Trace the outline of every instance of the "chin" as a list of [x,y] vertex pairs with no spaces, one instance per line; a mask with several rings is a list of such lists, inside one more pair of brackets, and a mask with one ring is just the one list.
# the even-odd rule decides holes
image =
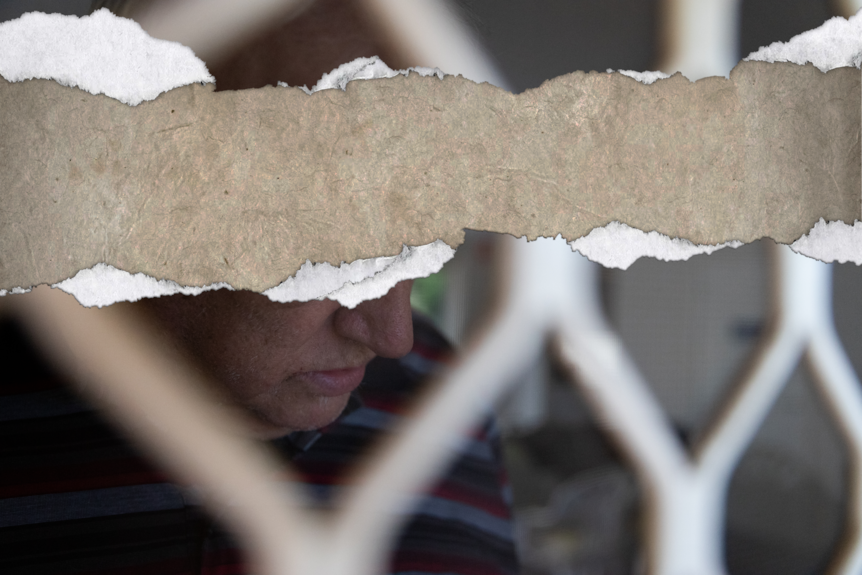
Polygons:
[[350,393],[335,397],[321,397],[311,401],[304,405],[291,404],[276,414],[256,413],[256,418],[261,425],[258,435],[265,439],[272,439],[283,436],[296,431],[307,431],[321,428],[331,423],[339,417],[344,410],[349,400]]

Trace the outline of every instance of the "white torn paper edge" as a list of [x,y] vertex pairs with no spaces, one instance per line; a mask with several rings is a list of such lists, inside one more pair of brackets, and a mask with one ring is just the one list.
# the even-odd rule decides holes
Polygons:
[[[672,76],[660,71],[650,71],[640,72],[629,70],[619,70],[618,72],[621,74],[634,79],[642,83],[649,85],[660,79],[666,79]],[[615,71],[609,68],[606,73],[612,73]]]
[[848,19],[837,17],[829,19],[816,29],[799,34],[786,43],[776,42],[766,47],[762,47],[742,60],[744,61],[789,62],[799,64],[811,63],[823,72],[840,67],[854,67],[859,68],[862,63],[862,11]]
[[[84,17],[29,13],[16,20],[0,24],[0,74],[11,82],[35,78],[50,79],[97,94],[104,94],[131,105],[156,98],[160,93],[195,82],[214,82],[205,65],[184,45],[150,38],[138,24],[103,9]],[[439,240],[431,245],[405,248],[399,256],[361,260],[337,267],[307,262],[294,277],[264,292],[272,301],[301,301],[330,298],[348,307],[382,296],[398,281],[435,274],[455,254],[453,249]],[[571,243],[572,249],[605,266],[625,269],[640,257],[653,257],[667,261],[687,259],[697,254],[739,245],[739,241],[715,246],[698,245],[652,232],[646,233],[615,222]],[[811,62],[823,71],[842,66],[862,64],[862,17],[858,14],[849,20],[834,17],[819,28],[795,37],[787,43],[776,43],[752,54],[745,60]],[[212,289],[231,288],[221,282],[202,288],[193,288],[139,274],[133,275],[102,263],[54,286],[72,294],[86,307],[179,293],[193,294]],[[791,246],[797,252],[826,261],[851,261],[862,265],[862,225],[822,222]],[[353,79],[387,78],[410,71],[393,71],[377,58],[360,58],[325,75],[308,93],[323,89],[343,88]],[[668,76],[660,72],[620,72],[648,84]],[[419,68],[410,69],[422,75],[444,76],[439,69]],[[20,293],[29,290],[16,288],[7,293]]]
[[[654,232],[647,233],[618,222],[612,222],[605,227],[593,229],[589,235],[569,243],[571,247],[589,259],[610,268],[626,269],[641,257],[651,257],[665,261],[681,261],[702,253],[708,254],[726,247],[738,248],[742,242],[735,241],[717,245],[694,244],[688,240],[670,237]],[[801,65],[811,63],[823,72],[840,67],[862,67],[862,11],[849,19],[838,17],[831,18],[818,28],[798,35],[785,43],[777,42],[753,52],[743,61],[789,62]],[[833,262],[862,264],[862,223],[857,219],[852,227],[842,222],[826,223],[822,218],[811,231],[789,246],[796,252],[828,263]],[[658,71],[644,72],[620,70],[621,74],[631,77],[645,84],[650,84],[669,75]]]
[[[307,301],[326,298],[338,301],[342,305],[352,309],[364,300],[382,297],[398,282],[438,272],[446,262],[454,256],[455,250],[440,240],[431,244],[415,247],[405,246],[398,256],[363,259],[336,267],[329,264],[313,264],[308,259],[293,278],[263,292],[270,300],[278,302]],[[229,284],[221,282],[203,287],[187,287],[170,280],[159,280],[141,273],[131,274],[101,262],[92,268],[79,271],[75,276],[52,286],[71,294],[85,307],[110,305],[119,301],[137,301],[143,298],[177,294],[197,295],[205,291],[220,289],[233,289]]]
[[572,250],[579,252],[593,262],[599,262],[606,266],[625,270],[641,257],[651,257],[664,261],[674,261],[687,260],[692,256],[704,253],[709,254],[717,250],[727,247],[737,248],[745,244],[739,241],[733,241],[717,245],[697,245],[685,239],[672,238],[654,231],[647,233],[619,222],[615,221],[603,227],[593,229],[589,234],[570,243]]
[[436,273],[454,256],[455,250],[440,239],[430,244],[416,247],[405,246],[398,256],[358,260],[336,268],[328,264],[312,264],[309,260],[303,265],[294,278],[290,278],[281,284],[263,292],[272,301],[282,302],[321,299],[321,292],[326,292],[325,298],[336,300],[345,307],[352,308],[365,300],[380,298],[399,282]]
[[857,219],[852,227],[842,222],[825,222],[823,218],[806,234],[790,245],[791,250],[814,259],[826,262],[836,262],[843,263],[852,262],[858,265],[862,264],[862,223]]
[[81,17],[29,12],[17,19],[0,23],[0,75],[11,82],[33,79],[52,79],[65,86],[75,87],[97,95],[103,94],[132,106],[155,98],[160,94],[191,83],[215,83],[204,62],[195,56],[191,49],[178,43],[151,38],[135,21],[117,17],[104,8],[87,16]]
[[[362,57],[343,65],[324,75],[313,88],[309,89],[305,86],[299,87],[310,95],[318,91],[328,89],[338,89],[345,90],[347,85],[350,81],[372,79],[391,78],[400,74],[407,76],[411,71],[417,73],[421,76],[427,76],[436,75],[439,79],[443,79],[444,75],[438,68],[416,67],[405,70],[391,70],[378,56],[373,57]],[[278,82],[279,87],[289,87],[285,82]]]

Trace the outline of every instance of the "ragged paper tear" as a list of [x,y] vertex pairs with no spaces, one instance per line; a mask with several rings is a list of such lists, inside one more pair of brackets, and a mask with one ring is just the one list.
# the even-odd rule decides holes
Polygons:
[[[29,13],[14,21],[0,24],[0,75],[12,83],[36,78],[54,80],[62,85],[79,88],[94,94],[104,94],[132,106],[184,85],[215,82],[205,65],[190,49],[177,43],[150,38],[135,21],[117,17],[105,8],[81,18],[56,14]],[[382,297],[398,282],[439,272],[445,262],[454,256],[455,250],[440,240],[417,247],[404,246],[399,256],[362,259],[335,267],[328,263],[315,264],[308,260],[293,277],[263,292],[273,301],[286,302],[329,298],[351,309],[364,300]],[[157,279],[142,273],[132,274],[104,263],[99,263],[53,285],[72,295],[85,307],[100,307],[122,301],[137,301],[143,298],[177,294],[196,295],[208,290],[233,289],[228,283],[218,282],[199,287],[183,286],[171,280]],[[395,72],[377,58],[359,58],[328,73],[310,90],[302,88],[308,94],[327,89],[344,89],[351,80],[386,78],[414,72],[422,76],[444,76],[439,69],[417,67]],[[0,295],[24,293],[30,289],[17,287],[10,290],[0,289]]]
[[7,81],[16,82],[33,79],[52,79],[65,86],[79,88],[93,94],[103,94],[133,106],[176,88],[194,83],[214,83],[214,79],[202,61],[188,48],[177,43],[152,38],[133,20],[117,17],[105,8],[89,16],[80,17],[34,12],[26,13],[16,20],[0,23],[0,73]]
[[[359,260],[336,267],[327,263],[315,264],[307,260],[296,274],[281,284],[263,292],[270,300],[278,302],[303,301],[327,298],[337,301],[345,307],[353,308],[364,300],[381,297],[400,281],[422,277],[438,272],[446,262],[454,256],[455,250],[438,240],[431,244],[415,247],[405,246],[398,256]],[[74,296],[85,307],[100,307],[121,301],[137,301],[143,298],[177,294],[197,295],[205,291],[220,289],[233,289],[228,283],[220,282],[200,287],[183,286],[171,280],[158,280],[142,273],[132,274],[101,263],[92,268],[79,271],[75,276],[53,285]]]
[[[80,192],[83,181],[111,210],[102,214],[89,209],[77,220],[75,233],[47,236],[33,235],[33,223],[7,215],[5,244],[15,246],[14,254],[7,250],[0,264],[3,291],[44,282],[54,283],[77,296],[84,305],[104,305],[128,299],[227,286],[261,291],[277,302],[331,297],[351,307],[362,300],[380,296],[400,279],[424,276],[439,270],[463,237],[463,228],[471,227],[532,237],[562,234],[572,241],[573,248],[608,266],[625,267],[642,255],[664,259],[686,259],[693,255],[756,238],[759,215],[752,210],[736,212],[730,196],[723,205],[725,232],[701,232],[715,221],[696,212],[707,196],[685,195],[686,185],[693,190],[701,182],[693,177],[677,181],[680,171],[636,163],[642,157],[650,158],[649,145],[662,147],[662,131],[645,115],[642,125],[630,118],[619,133],[626,141],[601,142],[602,130],[589,129],[598,117],[582,111],[618,114],[626,109],[595,108],[597,99],[589,90],[612,88],[615,96],[634,89],[625,84],[608,84],[616,75],[579,75],[572,85],[557,79],[544,88],[556,98],[548,108],[542,108],[538,90],[524,96],[512,96],[431,70],[417,70],[421,76],[437,75],[420,86],[415,74],[405,79],[376,59],[361,59],[327,74],[310,93],[330,88],[346,88],[351,79],[402,77],[401,84],[373,84],[381,92],[365,97],[342,130],[334,132],[327,148],[309,152],[318,159],[301,165],[322,164],[304,174],[285,174],[279,165],[254,146],[256,134],[249,132],[235,150],[220,151],[226,143],[218,124],[244,108],[220,109],[212,125],[201,127],[195,103],[206,98],[211,90],[191,85],[212,81],[202,62],[181,45],[150,39],[136,24],[102,11],[83,18],[31,14],[0,26],[0,75],[11,81],[43,77],[96,94],[106,94],[129,105],[162,106],[158,134],[164,134],[158,143],[140,135],[120,133],[122,108],[104,104],[99,108],[84,97],[76,110],[79,122],[106,121],[116,133],[86,139],[82,145],[87,153],[63,160],[64,150],[53,147],[51,157],[38,155],[38,146],[30,145],[23,159],[19,148],[0,150],[0,173],[16,182],[56,173],[55,182],[36,181],[30,192],[42,194],[34,205],[23,203],[2,209],[5,214],[22,213],[21,204],[37,210],[53,210]],[[130,146],[138,138],[145,141],[138,154],[170,141],[191,165],[203,161],[188,150],[193,142],[206,141],[201,158],[217,157],[236,180],[223,187],[212,181],[187,181],[168,199],[151,193],[142,202],[129,199],[139,192],[124,166]],[[757,175],[757,158],[740,152],[735,158],[720,146],[738,142],[744,124],[721,119],[746,102],[734,99],[731,89],[712,79],[694,85],[679,77],[665,79],[661,73],[623,73],[642,82],[673,87],[678,101],[671,108],[687,101],[685,90],[696,90],[708,109],[690,112],[697,127],[719,130],[719,149],[706,152],[739,162],[729,168],[732,182]],[[814,64],[822,71],[852,64],[858,68],[862,51],[862,21],[858,15],[849,21],[837,18],[784,44],[760,51],[749,58]],[[449,141],[449,149],[421,149],[428,142],[410,140],[410,134],[420,128],[459,130],[457,108],[478,104],[484,109],[485,132],[492,134],[495,126],[510,130],[496,141],[493,135],[470,142],[463,136]],[[857,227],[838,222],[824,223],[816,228],[793,245],[799,252],[827,260],[834,255],[860,263],[862,250],[847,254],[846,245],[859,245]],[[862,190],[857,173],[841,173],[831,166],[812,166],[812,170],[827,173],[837,185],[828,201],[806,198],[820,215],[851,222],[859,218]],[[529,129],[539,125],[539,117],[557,116],[547,126],[572,130],[575,146],[553,148],[535,161],[526,156],[543,142]],[[325,189],[337,194],[331,203],[322,206],[298,197],[293,207],[306,215],[295,221],[266,204],[274,193],[320,193]],[[357,105],[355,94],[367,92],[352,85],[343,96],[316,94],[298,102],[291,88],[279,88],[302,111]],[[232,213],[248,213],[238,224],[249,232],[237,242],[216,228],[214,237],[224,242],[196,242],[195,235],[204,234],[208,226],[229,225],[213,217],[203,221],[196,215]],[[571,172],[552,172],[574,155],[584,154],[605,178],[577,182]],[[149,216],[168,216],[170,232],[191,228],[191,234],[174,240],[171,248],[158,244],[158,225],[136,237]],[[665,179],[655,190],[669,189],[681,194],[663,207],[664,195],[648,190],[639,197],[624,190],[642,176],[640,169],[656,180]],[[382,135],[381,119],[366,109],[368,102],[385,103],[392,116],[408,114],[406,125]],[[851,161],[856,172],[862,170],[858,147],[858,71],[850,83],[857,91],[848,95],[856,126],[843,136],[851,143],[856,138]],[[795,197],[786,195],[784,204],[773,196],[760,205],[766,216],[783,213],[792,222]],[[419,100],[430,104],[431,112],[448,113],[442,124],[409,122]],[[348,220],[366,216],[372,224],[367,236],[327,225],[336,217]],[[800,90],[815,86],[814,94],[836,74],[814,76],[801,68],[803,76],[792,76]],[[69,263],[81,242],[94,244],[102,265],[84,264],[86,256]],[[147,175],[166,187],[178,185],[174,178],[188,178],[188,174],[173,175],[153,168]],[[754,72],[739,72],[746,87],[770,80],[769,73],[755,67]],[[626,145],[640,145],[640,154],[615,160],[610,156],[594,161],[597,153],[613,154]],[[29,127],[45,149],[51,148],[52,130],[40,131],[38,116]],[[494,158],[492,145],[508,144],[506,163],[487,168]],[[640,221],[647,234],[617,221],[624,216],[630,224],[645,207],[654,212]],[[777,238],[781,225],[762,234],[789,242],[807,232],[816,219],[789,238]],[[376,154],[380,174],[362,172],[360,163]],[[601,213],[606,206],[593,202],[617,192],[612,214]],[[755,231],[743,238],[733,227],[739,220],[747,220]],[[517,121],[520,138],[538,138],[533,142],[505,143]],[[216,202],[231,202],[228,212],[206,212]],[[440,108],[432,96],[446,87],[445,108]],[[272,107],[264,120],[270,122],[285,114]],[[283,134],[306,134],[289,122]],[[266,243],[279,235],[298,234],[280,243]],[[583,201],[565,195],[579,186]],[[685,144],[676,143],[671,157],[686,151]],[[421,156],[426,152],[438,162],[421,164]],[[368,151],[370,145],[382,141],[389,148]],[[404,112],[394,106],[405,99],[412,100]],[[698,245],[698,238],[717,239],[713,245]],[[124,61],[109,57],[118,45]],[[383,161],[394,153],[399,156],[394,166]],[[125,242],[126,253],[117,254],[114,245]],[[14,127],[19,118],[6,117],[4,125]],[[789,117],[784,126],[811,118]],[[109,236],[107,230],[125,230],[121,237]],[[445,179],[450,172],[464,175],[464,179]],[[669,103],[664,97],[653,103],[658,108]],[[847,123],[847,117],[831,118],[836,124]],[[552,151],[555,155],[547,165],[540,164]],[[58,281],[89,265],[72,279]],[[369,213],[382,206],[393,212]],[[307,137],[308,147],[323,143]],[[156,281],[154,277],[169,277],[178,281]],[[846,189],[847,180],[860,189]],[[321,124],[316,132],[326,132],[327,126]],[[525,166],[511,168],[522,158]],[[304,236],[303,226],[315,228]],[[133,275],[103,262],[137,273]],[[232,185],[249,180],[250,186]],[[604,185],[603,195],[593,189]],[[754,161],[755,172],[745,163]],[[34,167],[26,162],[44,163]]]

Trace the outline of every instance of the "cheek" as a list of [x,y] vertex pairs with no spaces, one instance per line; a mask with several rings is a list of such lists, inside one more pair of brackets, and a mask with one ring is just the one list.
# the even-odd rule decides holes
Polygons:
[[237,400],[248,401],[261,396],[269,396],[282,393],[285,378],[291,375],[293,368],[292,364],[284,353],[280,353],[276,350],[268,350],[260,348],[256,350],[244,349],[242,344],[220,354],[215,359],[216,377]]
[[212,347],[208,353],[217,378],[237,400],[248,402],[258,399],[262,401],[284,395],[295,395],[297,389],[289,383],[291,376],[307,367],[309,362],[305,355],[314,342],[290,332],[272,327],[244,332],[235,332],[235,336]]

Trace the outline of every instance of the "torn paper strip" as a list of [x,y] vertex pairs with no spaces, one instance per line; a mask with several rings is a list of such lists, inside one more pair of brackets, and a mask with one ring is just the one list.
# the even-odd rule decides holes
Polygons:
[[729,80],[711,77],[693,85],[679,75],[645,86],[620,74],[572,74],[518,96],[458,78],[398,76],[386,81],[352,82],[345,89],[310,95],[289,87],[220,94],[194,83],[133,107],[44,80],[1,85],[2,130],[12,136],[2,146],[4,236],[1,288],[58,282],[100,262],[189,286],[206,286],[218,281],[261,291],[283,284],[307,261],[338,263],[400,254],[405,246],[428,245],[438,239],[457,247],[467,227],[535,237],[562,234],[571,241],[613,221],[701,244],[748,241],[765,236],[792,243],[820,220],[854,222],[860,214],[859,70],[839,69],[825,74],[811,66],[750,64],[739,65]]

